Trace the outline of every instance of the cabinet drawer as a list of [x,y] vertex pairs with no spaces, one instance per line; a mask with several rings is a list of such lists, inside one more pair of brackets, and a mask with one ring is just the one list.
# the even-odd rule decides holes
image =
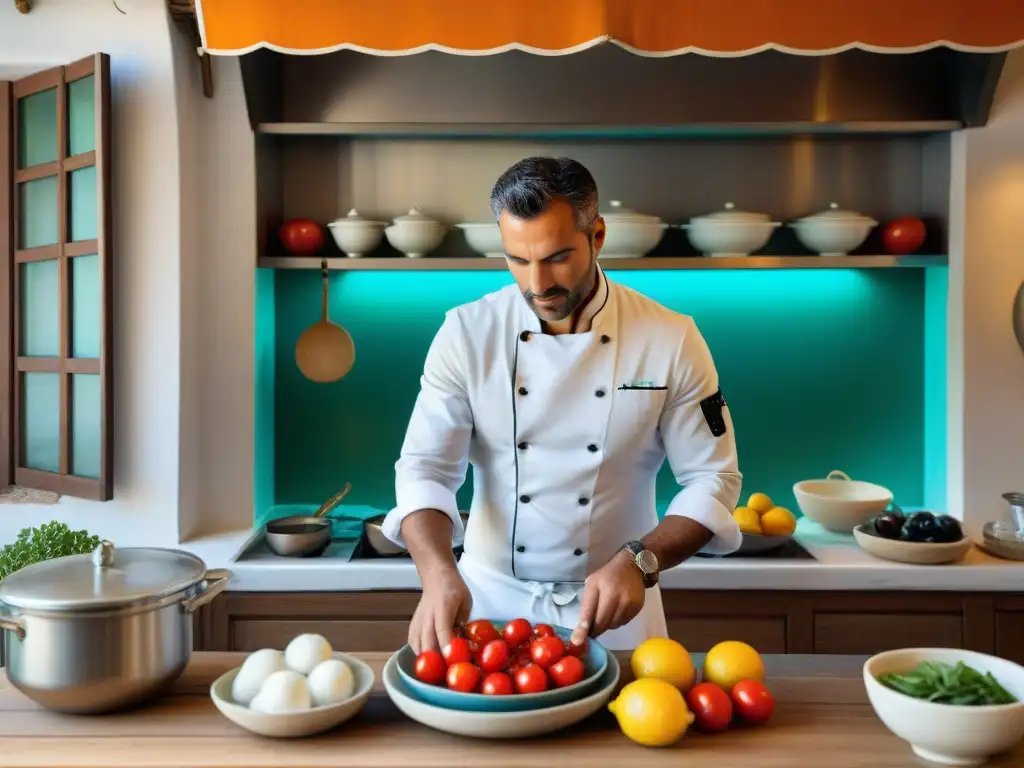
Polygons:
[[249,652],[264,648],[283,649],[297,635],[305,633],[315,633],[324,636],[335,650],[346,652],[394,652],[406,644],[409,624],[407,620],[372,620],[368,621],[348,620],[310,620],[241,619],[230,622],[230,650]]
[[996,611],[996,655],[1024,665],[1024,611]]
[[691,618],[671,618],[667,620],[669,636],[684,645],[688,651],[701,653],[707,651],[717,643],[728,640],[736,640],[748,643],[761,653],[786,653],[786,621],[784,617],[727,618],[723,617],[695,617]]
[[817,612],[814,617],[814,652],[821,654],[845,654],[866,655],[894,649],[909,647],[963,647],[962,615],[958,613],[912,614],[835,613]]

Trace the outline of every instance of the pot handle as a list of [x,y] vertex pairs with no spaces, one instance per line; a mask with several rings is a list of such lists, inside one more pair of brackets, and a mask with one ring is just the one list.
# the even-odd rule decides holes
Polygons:
[[231,571],[226,569],[211,569],[205,573],[201,590],[194,596],[184,601],[183,606],[184,611],[189,614],[194,613],[197,609],[210,602],[226,588],[232,575]]
[[840,470],[833,470],[827,475],[827,479],[832,480],[841,480],[848,481],[852,479],[844,472]]
[[6,607],[3,603],[0,603],[0,631],[6,630],[13,633],[22,641],[25,637],[25,629],[23,619],[14,617],[4,611]]

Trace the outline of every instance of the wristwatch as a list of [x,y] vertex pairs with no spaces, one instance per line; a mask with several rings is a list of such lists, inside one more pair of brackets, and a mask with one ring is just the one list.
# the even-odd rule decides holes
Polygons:
[[643,544],[639,541],[632,541],[623,545],[621,549],[629,552],[633,557],[635,563],[642,573],[644,586],[648,589],[658,583],[659,567],[657,558],[653,552],[644,548]]

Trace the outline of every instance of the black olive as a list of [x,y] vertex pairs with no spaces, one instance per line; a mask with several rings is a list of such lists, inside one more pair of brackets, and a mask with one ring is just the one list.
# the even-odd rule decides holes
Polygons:
[[963,532],[958,520],[948,515],[943,514],[935,517],[935,530],[933,536],[934,541],[943,543],[960,541],[963,537]]
[[902,515],[895,513],[885,513],[876,517],[873,523],[873,527],[878,536],[888,539],[897,539],[901,537],[902,532],[905,520]]
[[934,515],[930,512],[923,511],[921,512],[916,512],[907,517],[903,527],[902,536],[903,539],[914,542],[929,542],[935,534],[936,525]]

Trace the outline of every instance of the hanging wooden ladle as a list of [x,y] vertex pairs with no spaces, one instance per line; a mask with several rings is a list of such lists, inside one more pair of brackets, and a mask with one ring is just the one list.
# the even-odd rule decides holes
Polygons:
[[303,332],[296,343],[295,356],[296,364],[304,376],[314,382],[327,383],[339,380],[351,370],[355,359],[354,343],[349,333],[342,327],[328,320],[328,269],[326,259],[321,263],[322,283],[322,298],[321,319]]

